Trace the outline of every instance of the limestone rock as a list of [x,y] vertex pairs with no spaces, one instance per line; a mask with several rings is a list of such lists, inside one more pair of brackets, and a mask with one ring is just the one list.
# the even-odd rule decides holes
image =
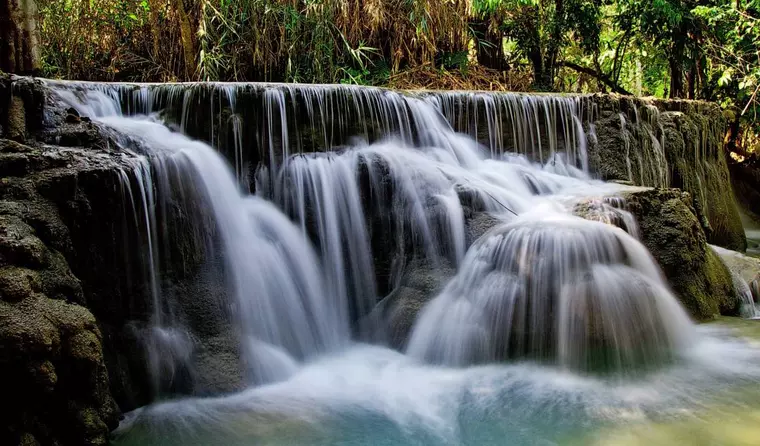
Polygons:
[[401,350],[405,347],[419,313],[425,305],[441,291],[450,278],[454,276],[456,272],[450,265],[433,265],[423,260],[415,260],[405,267],[406,272],[400,281],[400,285],[378,304],[379,316],[387,323],[385,329],[390,345]]
[[609,95],[594,95],[591,100],[598,108],[598,116],[589,128],[589,141],[588,155],[591,168],[605,180],[624,180],[640,186],[679,188],[689,193],[708,242],[742,252],[746,247],[746,242],[737,206],[734,197],[722,141],[725,121],[718,105],[701,102],[621,97]]
[[640,227],[641,241],[650,251],[661,267],[675,293],[694,318],[701,320],[712,319],[716,314],[737,315],[739,310],[739,300],[733,285],[732,276],[719,257],[708,245],[704,232],[691,205],[692,200],[689,194],[675,189],[651,189],[626,194],[625,198],[629,209],[637,219]]
[[13,266],[0,267],[0,299],[9,302],[17,302],[29,297],[35,292],[38,292],[42,289],[38,272],[25,268]]

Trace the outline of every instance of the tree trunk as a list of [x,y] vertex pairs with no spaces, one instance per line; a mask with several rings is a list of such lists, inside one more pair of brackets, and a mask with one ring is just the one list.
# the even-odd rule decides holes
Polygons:
[[153,57],[155,61],[159,60],[159,54],[160,48],[159,41],[161,28],[159,24],[159,9],[161,2],[154,0],[149,0],[148,4],[150,11],[149,10],[150,16],[151,30],[153,41]]
[[745,156],[745,153],[742,149],[741,151],[738,143],[740,132],[741,115],[737,112],[734,119],[729,122],[727,139],[725,148],[726,148],[727,153],[735,152]]
[[39,36],[36,25],[37,6],[33,0],[0,0],[0,70],[11,73],[30,75],[38,75],[41,68],[39,42]]
[[534,88],[539,91],[553,91],[554,85],[553,67],[545,60],[540,51],[537,50],[530,53],[529,58],[532,64],[534,81]]
[[687,95],[688,99],[692,99],[692,100],[696,99],[697,83],[697,67],[695,62],[690,69],[687,76],[688,88]]
[[477,60],[479,64],[485,67],[501,71],[505,71],[509,68],[503,52],[502,33],[495,34],[489,31],[487,21],[479,21],[470,23],[473,30],[477,33],[476,37],[477,41]]
[[191,22],[187,12],[185,9],[183,0],[172,0],[179,19],[180,31],[184,55],[185,71],[185,80],[194,80],[196,71],[195,58],[195,45]]
[[683,78],[683,69],[681,63],[681,59],[677,57],[671,56],[669,59],[669,64],[671,77],[670,82],[670,98],[683,98],[684,96],[685,90]]

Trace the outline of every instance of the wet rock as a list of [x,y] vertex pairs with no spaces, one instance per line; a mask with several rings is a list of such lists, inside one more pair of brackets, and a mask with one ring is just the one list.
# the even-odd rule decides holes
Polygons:
[[400,350],[405,348],[414,325],[420,312],[428,302],[436,296],[456,273],[453,267],[447,264],[432,263],[424,260],[415,260],[405,267],[406,272],[400,281],[400,285],[378,304],[377,313],[385,322],[385,330],[387,339],[391,346]]
[[223,333],[219,336],[204,339],[195,353],[193,361],[195,370],[193,378],[193,393],[200,395],[215,395],[234,392],[243,390],[246,386],[244,367],[242,363],[237,338],[233,333]]
[[[117,424],[117,410],[108,390],[108,381],[103,360],[101,340],[94,318],[84,307],[48,298],[40,293],[14,304],[0,302],[0,391],[5,397],[0,412],[6,422],[15,429],[26,429],[30,432],[39,433],[45,444],[105,444],[108,433]],[[79,408],[73,411],[69,408],[74,404]]]
[[81,122],[81,118],[77,110],[73,108],[69,108],[65,111],[67,112],[66,118],[66,122],[71,123],[77,123]]
[[693,317],[699,320],[710,319],[719,314],[728,315],[737,315],[739,311],[739,301],[734,288],[731,274],[715,252],[709,247],[703,230],[698,220],[689,194],[676,189],[652,189],[624,194],[629,209],[637,219],[640,227],[641,241],[647,247],[662,269],[675,294]]
[[737,276],[747,285],[754,301],[758,301],[760,297],[760,259],[748,256],[738,252],[729,250],[715,246],[712,246],[731,273]]
[[679,188],[689,193],[708,242],[742,252],[746,247],[746,241],[736,203],[734,199],[723,143],[724,118],[719,107],[715,104],[694,101],[641,99],[608,95],[594,95],[591,100],[598,108],[598,116],[589,131],[594,130],[596,138],[590,138],[588,153],[590,168],[606,180],[626,181],[641,186]]
[[33,229],[18,218],[11,216],[0,215],[0,265],[15,264],[32,268],[37,268],[44,267],[47,262],[47,249],[42,241],[34,235]]
[[24,142],[26,139],[26,115],[23,99],[13,94],[10,98],[7,120],[7,137],[13,141]]
[[39,273],[30,269],[13,266],[0,267],[0,300],[8,302],[17,302],[29,297],[34,293],[41,291],[41,283]]
[[485,212],[479,212],[474,214],[471,218],[467,219],[466,224],[467,237],[468,245],[472,243],[494,227],[500,224],[501,220]]

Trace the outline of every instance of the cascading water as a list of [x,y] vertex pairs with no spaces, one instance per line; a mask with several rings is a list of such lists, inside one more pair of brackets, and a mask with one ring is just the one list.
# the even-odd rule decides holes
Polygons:
[[408,354],[434,363],[464,365],[527,357],[536,358],[576,369],[589,370],[600,368],[622,371],[644,364],[658,365],[679,350],[690,336],[690,322],[667,288],[646,249],[623,231],[615,227],[549,211],[533,211],[524,214],[484,235],[471,247],[460,271],[441,294],[421,314],[409,345]]
[[[631,416],[665,418],[671,410],[691,410],[693,391],[735,380],[757,383],[760,367],[756,353],[700,336],[663,281],[658,267],[637,239],[637,224],[616,194],[622,186],[589,179],[584,115],[592,112],[582,97],[440,93],[408,96],[387,90],[350,87],[240,84],[121,85],[50,82],[61,101],[98,121],[123,146],[142,154],[135,171],[123,173],[137,221],[149,236],[151,291],[154,301],[153,328],[193,330],[171,315],[161,290],[161,255],[152,253],[167,237],[152,213],[189,184],[189,197],[178,203],[195,203],[200,234],[194,235],[207,252],[223,256],[228,311],[233,317],[251,387],[238,394],[217,398],[178,400],[136,410],[122,423],[117,438],[119,444],[505,444],[557,444],[581,431]],[[420,259],[435,267],[446,265],[456,269],[455,275],[418,315],[404,355],[381,346],[357,345],[356,340],[383,339],[372,313],[384,294],[403,286],[403,275]],[[469,223],[475,214],[490,214],[496,224],[479,239],[471,241]],[[626,371],[641,367],[658,374],[654,381],[625,381]],[[572,211],[590,196],[588,220],[573,216]],[[254,196],[245,192],[249,186],[247,165],[255,167]],[[158,349],[184,361],[186,350]],[[253,94],[265,107],[243,105]],[[249,136],[251,122],[260,122],[255,139]],[[482,118],[487,122],[488,135],[478,134]],[[204,139],[217,148],[187,137],[185,133]]]

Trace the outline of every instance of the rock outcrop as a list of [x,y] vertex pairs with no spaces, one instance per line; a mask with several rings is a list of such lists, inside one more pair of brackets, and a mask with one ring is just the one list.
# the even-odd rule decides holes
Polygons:
[[693,202],[692,206],[704,217],[700,221],[709,243],[740,251],[747,247],[741,220],[734,197],[723,145],[725,122],[720,109],[716,104],[694,101],[641,99],[608,95],[593,95],[592,101],[597,110],[589,146],[589,164],[604,180],[627,180],[641,186],[678,188],[689,193]]
[[675,189],[651,189],[625,194],[626,207],[636,218],[639,224],[641,241],[650,251],[661,267],[675,293],[693,317],[699,320],[710,319],[719,314],[728,315],[736,315],[739,311],[739,302],[733,284],[731,274],[714,250],[709,247],[703,230],[699,222],[699,215],[692,206],[694,202],[688,193]]
[[181,212],[162,216],[164,228],[173,241],[161,247],[161,257],[178,259],[163,270],[162,292],[177,302],[176,312],[197,330],[190,334],[192,370],[178,370],[164,383],[151,376],[150,345],[145,339],[154,310],[145,258],[147,237],[139,187],[133,174],[140,161],[134,153],[122,150],[100,126],[73,110],[63,110],[51,104],[41,83],[33,80],[0,78],[0,249],[0,387],[3,397],[0,414],[8,428],[0,429],[0,444],[82,445],[106,443],[110,431],[117,425],[119,413],[147,404],[161,392],[205,394],[240,390],[243,379],[236,344],[222,300],[220,268],[205,268],[214,260],[201,255],[188,234],[193,232]]
[[[3,396],[0,411],[3,427],[0,431],[0,443],[11,445],[19,444],[96,445],[106,444],[109,433],[118,423],[119,410],[111,394],[109,376],[103,352],[106,334],[87,306],[92,296],[84,291],[80,279],[73,272],[69,261],[75,258],[71,232],[60,216],[61,212],[56,203],[45,197],[46,193],[71,194],[68,199],[76,200],[76,186],[71,192],[64,189],[65,183],[75,184],[80,177],[114,171],[120,163],[111,155],[93,153],[85,150],[41,144],[26,145],[7,139],[0,139],[0,392]],[[10,135],[25,141],[26,133]],[[111,296],[99,296],[104,302]]]

